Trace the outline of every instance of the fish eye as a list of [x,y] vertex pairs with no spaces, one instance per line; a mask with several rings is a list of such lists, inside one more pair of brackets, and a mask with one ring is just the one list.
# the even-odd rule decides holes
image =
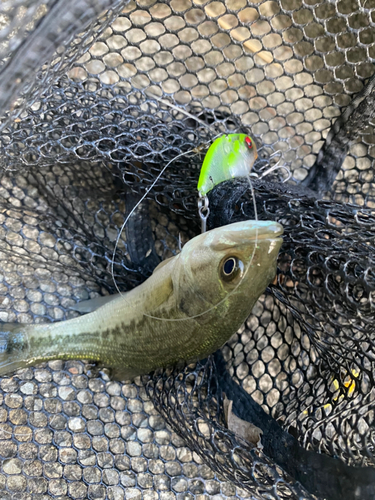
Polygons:
[[233,270],[235,269],[236,263],[235,259],[231,257],[224,262],[223,269],[224,274],[228,276],[228,275],[232,274]]
[[248,135],[245,139],[245,141],[247,145],[249,148],[250,150],[253,146],[253,144],[251,139]]
[[221,276],[224,281],[230,282],[242,275],[244,267],[242,261],[235,257],[231,256],[224,259],[221,264]]

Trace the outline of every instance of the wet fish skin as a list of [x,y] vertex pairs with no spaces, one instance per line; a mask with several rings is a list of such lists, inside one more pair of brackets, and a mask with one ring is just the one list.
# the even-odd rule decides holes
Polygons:
[[[124,295],[110,296],[104,305],[97,306],[95,301],[82,303],[82,310],[97,309],[80,317],[56,323],[32,325],[4,323],[0,325],[0,376],[22,367],[31,366],[39,362],[55,359],[85,359],[95,361],[113,369],[115,378],[124,380],[148,373],[156,368],[174,365],[181,361],[192,361],[204,358],[219,348],[234,334],[249,315],[256,301],[275,275],[277,255],[282,243],[282,226],[274,222],[258,221],[243,221],[209,231],[190,240],[183,248],[180,254],[161,263],[144,283]],[[243,267],[228,277],[223,274],[223,264],[233,256]]]

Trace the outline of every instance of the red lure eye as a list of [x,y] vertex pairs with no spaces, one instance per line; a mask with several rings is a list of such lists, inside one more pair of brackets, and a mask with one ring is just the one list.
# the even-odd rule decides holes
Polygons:
[[245,141],[249,148],[251,149],[253,145],[252,142],[251,138],[247,136],[245,139]]

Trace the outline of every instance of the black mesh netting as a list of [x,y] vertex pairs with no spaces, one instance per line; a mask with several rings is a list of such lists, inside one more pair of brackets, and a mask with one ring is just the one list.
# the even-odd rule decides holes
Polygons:
[[[0,3],[0,150],[0,320],[8,322],[60,321],[78,315],[70,307],[87,298],[115,292],[114,278],[121,291],[129,290],[144,281],[160,261],[177,253],[179,246],[199,232],[196,183],[207,146],[219,134],[241,130],[252,135],[260,152],[253,182],[258,218],[282,222],[285,232],[276,278],[243,327],[216,355],[198,364],[119,384],[89,363],[56,361],[21,371],[0,380],[0,492],[3,499],[85,498],[187,500],[195,497],[273,499],[369,499],[374,497],[375,398],[373,325],[375,290],[374,259],[374,112],[375,4],[372,0],[330,2],[291,0],[248,2],[244,0],[210,1],[17,0]],[[209,228],[255,217],[250,185],[239,179],[221,184],[210,193]],[[223,408],[225,396],[233,401],[234,414],[262,430],[261,446],[252,446],[227,429]],[[126,216],[146,191],[147,195],[120,236],[112,274],[111,263],[116,239]],[[262,173],[277,160],[291,171],[291,179],[284,184],[285,169],[262,178]],[[174,159],[152,190],[148,190],[164,166]]]

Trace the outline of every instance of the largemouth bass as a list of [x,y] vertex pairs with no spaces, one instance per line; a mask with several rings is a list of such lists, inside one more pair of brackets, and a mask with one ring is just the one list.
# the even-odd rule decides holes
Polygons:
[[147,373],[157,368],[175,365],[181,361],[194,361],[203,358],[217,350],[234,334],[249,315],[256,301],[275,276],[277,255],[283,240],[279,237],[283,232],[282,226],[275,222],[261,221],[245,221],[214,229],[199,235],[185,244],[181,253],[159,264],[150,278],[134,289],[122,295],[114,295],[82,302],[77,309],[88,314],[70,320],[47,324],[14,324],[4,323],[0,325],[0,375],[44,361],[55,359],[85,359],[98,362],[113,369],[113,377],[123,380]]

